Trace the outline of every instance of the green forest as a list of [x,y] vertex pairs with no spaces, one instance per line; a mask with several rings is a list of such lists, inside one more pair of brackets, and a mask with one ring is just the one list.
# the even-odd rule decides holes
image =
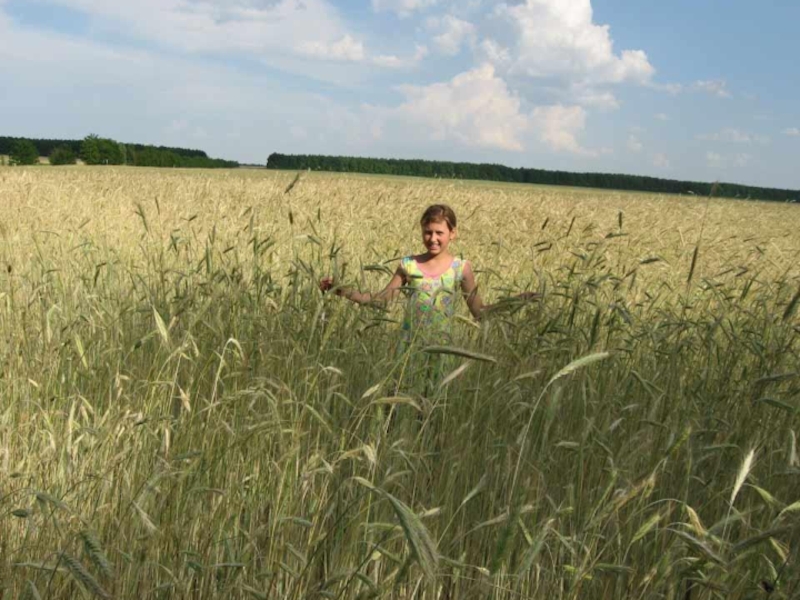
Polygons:
[[[271,169],[343,172],[453,179],[480,180],[677,194],[795,202],[800,201],[800,190],[769,188],[722,182],[706,182],[686,181],[616,173],[583,173],[522,167],[516,168],[498,164],[453,162],[416,159],[394,159],[359,157],[314,155],[295,155],[272,153],[268,158],[266,168]],[[0,136],[0,155],[8,155],[11,164],[37,164],[40,157],[48,157],[51,165],[76,164],[78,160],[90,165],[119,165],[159,167],[206,168],[237,168],[241,164],[235,161],[211,158],[202,150],[119,142],[92,134],[80,140],[40,139]]]
[[736,184],[683,181],[625,174],[565,172],[531,168],[514,168],[497,164],[482,164],[419,160],[370,158],[314,155],[290,155],[274,153],[268,157],[267,168],[272,169],[334,171],[456,179],[482,180],[637,191],[705,196],[712,195],[723,197],[777,201],[800,201],[800,191],[757,187]]
[[53,165],[75,164],[78,159],[89,165],[119,165],[161,167],[204,168],[235,168],[239,166],[239,162],[211,158],[202,150],[179,148],[120,142],[92,134],[80,140],[38,139],[0,136],[0,155],[9,155],[12,164],[37,164],[39,156],[48,157]]

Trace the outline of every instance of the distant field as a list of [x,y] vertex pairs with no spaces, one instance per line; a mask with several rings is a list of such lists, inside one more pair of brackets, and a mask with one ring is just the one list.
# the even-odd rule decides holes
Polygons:
[[[657,196],[653,194],[623,190],[612,190],[581,187],[562,186],[482,180],[434,179],[427,177],[376,174],[308,171],[304,176],[309,177],[335,178],[340,177],[351,179],[363,178],[377,180],[400,182],[407,182],[416,181],[424,184],[438,181],[443,184],[451,184],[482,187],[503,188],[515,188],[520,190],[547,189],[565,192],[579,192],[622,194],[635,194],[641,196]],[[283,171],[273,170],[273,172],[291,173],[293,177],[297,171]],[[674,194],[658,194],[658,196],[671,196]]]
[[[800,207],[795,205],[495,183],[271,171],[71,167],[0,169],[0,574],[0,597],[229,598],[787,598],[800,594]],[[319,294],[315,282],[324,274],[373,291],[385,284],[399,257],[420,250],[417,220],[426,205],[451,203],[460,218],[456,250],[474,263],[484,297],[495,302],[526,289],[543,293],[541,303],[508,303],[479,325],[464,317],[456,323],[458,355],[445,356],[445,381],[413,377],[417,356],[398,353],[398,305],[383,313]]]

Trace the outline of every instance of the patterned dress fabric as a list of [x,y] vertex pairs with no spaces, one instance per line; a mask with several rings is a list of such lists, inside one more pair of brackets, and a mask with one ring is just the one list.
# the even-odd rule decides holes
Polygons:
[[452,342],[452,325],[463,276],[463,260],[455,259],[447,270],[437,277],[425,275],[413,256],[402,258],[401,266],[406,275],[405,292],[408,295],[402,327],[402,339],[396,350],[404,363],[397,381],[397,395],[405,394],[429,396],[437,387],[442,378],[453,368],[453,356],[426,353],[421,350],[427,345],[446,345]]
[[435,277],[425,274],[413,256],[402,258],[401,265],[407,276],[406,288],[409,296],[402,327],[406,341],[416,338],[422,337],[434,343],[443,343],[448,340],[451,334],[451,325],[460,292],[461,282],[463,278],[463,261],[456,258],[445,272]]

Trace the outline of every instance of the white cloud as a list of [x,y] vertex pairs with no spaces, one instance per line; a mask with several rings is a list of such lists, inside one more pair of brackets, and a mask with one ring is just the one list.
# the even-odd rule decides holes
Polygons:
[[[137,49],[119,49],[54,33],[15,27],[4,29],[0,18],[0,81],[4,81],[4,93],[0,95],[0,114],[15,114],[18,122],[6,124],[7,134],[46,137],[80,138],[91,132],[127,142],[204,148],[210,155],[259,163],[269,151],[338,153],[344,151],[355,153],[373,138],[359,113],[321,95],[287,90],[278,81],[262,74],[253,74],[227,68],[217,62],[205,62]],[[301,140],[290,130],[297,126],[308,132],[307,141]]]
[[387,55],[367,56],[363,43],[347,35],[334,43],[308,42],[299,47],[299,51],[303,54],[320,60],[363,63],[389,68],[403,68],[415,65],[427,55],[428,51],[425,46],[417,46],[415,53],[412,57],[403,58],[395,55]]
[[523,112],[521,98],[513,93],[491,64],[485,63],[475,69],[459,74],[449,81],[423,86],[404,85],[398,88],[406,97],[406,101],[396,108],[370,109],[379,122],[377,126],[382,132],[385,121],[393,121],[400,124],[406,133],[411,126],[429,139],[438,141],[451,140],[468,147],[492,148],[509,151],[522,151],[533,137],[552,150],[586,156],[597,156],[600,152],[582,147],[577,137],[585,127],[587,112],[580,106],[551,105],[535,107],[528,113]]
[[720,79],[715,80],[699,80],[692,84],[692,90],[706,93],[723,98],[729,98],[733,95],[727,90],[727,81]]
[[620,108],[620,104],[614,94],[610,92],[597,90],[596,88],[581,86],[570,86],[568,96],[577,104],[584,106],[607,110],[614,110]]
[[668,121],[669,119],[668,115],[664,113],[658,113],[654,115],[654,119],[661,121]]
[[372,0],[372,8],[377,12],[386,11],[390,11],[395,13],[402,17],[408,16],[415,11],[425,9],[437,4],[437,0]]
[[724,128],[721,131],[707,134],[698,134],[695,138],[702,141],[709,141],[729,143],[748,144],[756,143],[761,144],[768,144],[770,141],[769,137],[743,132],[735,128]]
[[569,106],[555,105],[553,106],[536,107],[531,114],[531,125],[539,133],[540,139],[554,150],[587,156],[597,156],[597,151],[587,149],[581,146],[577,139],[577,134],[585,128],[586,112],[581,106]]
[[497,67],[507,67],[511,64],[512,60],[510,49],[491,39],[484,39],[479,45],[480,54],[489,62]]
[[487,63],[477,68],[458,75],[448,82],[422,86],[405,85],[399,88],[406,96],[406,102],[397,108],[389,110],[390,116],[421,127],[431,139],[438,140],[452,139],[467,146],[495,148],[505,150],[522,151],[523,145],[520,135],[528,125],[526,117],[520,113],[520,99],[509,90],[505,82],[495,74],[494,68]]
[[630,152],[637,153],[641,152],[643,148],[642,142],[634,135],[629,135],[627,142],[627,147]]
[[[187,53],[201,55],[235,55],[246,56],[266,63],[287,66],[287,59],[299,58],[358,62],[395,67],[384,57],[369,54],[362,41],[355,39],[330,0],[140,0],[136,3],[110,2],[103,0],[46,0],[84,13],[94,19],[93,26],[96,30],[105,30],[116,37],[130,36]],[[302,65],[293,65],[296,70],[304,70]]]
[[433,43],[443,54],[454,56],[458,54],[464,44],[474,45],[476,37],[476,26],[469,22],[447,14],[446,16],[441,18],[433,17],[427,20],[426,25],[428,29],[438,33],[433,38]]
[[718,169],[726,169],[730,165],[740,168],[746,167],[751,163],[753,156],[746,153],[738,153],[731,156],[723,155],[712,151],[706,152],[706,160],[708,167]]
[[784,130],[783,133],[784,135],[794,137],[800,136],[800,128],[795,127],[791,127]]
[[349,35],[346,35],[336,42],[329,43],[317,41],[311,42],[306,42],[298,46],[300,52],[312,57],[328,60],[338,60],[358,62],[363,61],[365,57],[365,53],[363,43],[355,40]]
[[684,91],[685,86],[679,83],[669,83],[665,84],[661,83],[649,82],[644,85],[649,88],[653,89],[657,91],[664,92],[674,96]]
[[649,81],[655,72],[643,50],[623,50],[620,54],[614,51],[609,26],[595,24],[590,0],[527,0],[520,4],[512,5],[501,2],[495,10],[495,15],[510,24],[516,34],[511,71],[534,77],[566,78],[574,83],[593,84],[606,84],[627,81],[642,83]]
[[669,158],[663,153],[655,153],[652,158],[652,164],[657,168],[666,170],[671,168],[671,164]]

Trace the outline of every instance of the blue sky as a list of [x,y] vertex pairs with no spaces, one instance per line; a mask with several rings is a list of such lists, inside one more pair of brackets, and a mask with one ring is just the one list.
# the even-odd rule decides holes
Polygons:
[[95,133],[123,141],[201,148],[215,156],[262,163],[272,151],[497,162],[511,165],[568,170],[621,172],[706,181],[719,180],[800,189],[800,71],[797,66],[796,27],[800,20],[800,3],[792,1],[696,0],[349,0],[140,0],[134,4],[103,0],[0,0],[0,135],[69,138]]

